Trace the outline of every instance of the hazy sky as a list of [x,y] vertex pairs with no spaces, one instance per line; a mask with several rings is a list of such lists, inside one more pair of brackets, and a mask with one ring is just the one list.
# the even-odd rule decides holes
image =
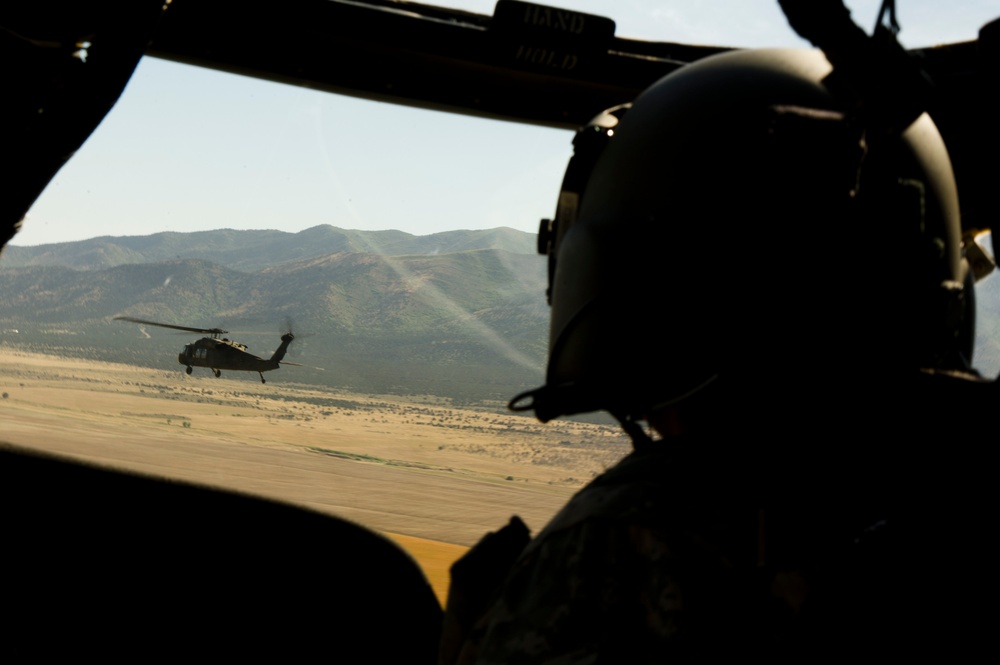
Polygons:
[[[189,231],[220,228],[269,228],[294,232],[323,223],[354,229],[400,229],[420,235],[445,230],[507,226],[534,232],[541,217],[552,215],[563,170],[571,151],[571,132],[407,108],[302,89],[147,58],[142,61],[119,103],[30,211],[23,230],[12,244],[33,245],[109,235],[143,235],[164,231]],[[554,0],[544,4],[574,8],[616,19],[618,36],[733,46],[804,46],[789,28],[775,0]],[[902,42],[911,47],[973,39],[983,23],[1000,15],[1000,0],[897,0]],[[869,30],[873,25],[881,0],[848,1],[855,18]],[[445,4],[491,15],[493,0],[440,1]]]

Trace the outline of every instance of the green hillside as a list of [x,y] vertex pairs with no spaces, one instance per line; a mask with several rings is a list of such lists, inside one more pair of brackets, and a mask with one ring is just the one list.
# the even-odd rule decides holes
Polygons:
[[[544,301],[545,261],[541,256],[498,249],[477,249],[447,252],[387,255],[360,251],[345,251],[275,264],[252,272],[204,260],[188,259],[126,264],[103,268],[76,269],[58,265],[7,266],[6,255],[0,263],[0,342],[20,348],[183,371],[175,358],[183,346],[199,335],[114,321],[118,315],[196,327],[223,327],[258,356],[271,355],[286,320],[293,320],[297,337],[287,359],[308,367],[288,367],[273,375],[267,385],[288,381],[342,387],[370,393],[435,394],[463,401],[504,399],[541,382],[547,343],[547,308]],[[484,236],[479,232],[451,232],[450,247],[475,245]],[[247,381],[260,381],[255,374],[243,374]],[[259,233],[229,231],[225,235]]]
[[391,256],[408,255],[432,255],[483,249],[494,249],[523,254],[535,254],[535,235],[508,228],[443,232],[419,237],[402,231],[365,231],[340,229],[329,225],[321,225],[296,233],[273,230],[252,230],[240,231],[229,229],[188,233],[166,232],[146,236],[102,237],[77,242],[57,243],[30,247],[10,246],[4,251],[2,265],[6,267],[57,266],[93,270],[121,265],[172,261],[182,259],[200,259],[242,271],[251,272],[296,261],[339,253],[359,253]]

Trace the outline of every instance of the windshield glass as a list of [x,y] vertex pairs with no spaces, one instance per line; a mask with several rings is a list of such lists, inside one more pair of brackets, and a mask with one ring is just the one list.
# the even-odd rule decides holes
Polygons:
[[[127,469],[259,493],[356,520],[412,544],[418,539],[454,548],[431,579],[443,590],[449,561],[516,512],[538,530],[574,491],[631,450],[619,427],[600,417],[541,424],[528,415],[507,412],[506,399],[543,383],[547,347],[546,264],[534,245],[540,218],[552,217],[572,143],[572,131],[437,112],[331,94],[145,57],[118,103],[38,199],[0,265],[9,293],[0,316],[0,378],[6,410],[4,440]],[[773,0],[718,2],[549,2],[615,19],[619,37],[723,46],[801,46]],[[898,2],[903,44],[913,47],[972,38],[996,10],[994,2]],[[848,2],[862,26],[873,26],[880,2]],[[491,15],[494,2],[445,2],[455,8]]]

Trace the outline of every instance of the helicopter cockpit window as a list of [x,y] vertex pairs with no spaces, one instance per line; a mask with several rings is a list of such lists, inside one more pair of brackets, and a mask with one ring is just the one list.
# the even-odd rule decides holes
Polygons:
[[[31,307],[4,300],[0,328],[19,330],[0,339],[0,370],[6,421],[22,411],[29,423],[34,379],[20,378],[23,362],[59,364],[59,393],[50,402],[53,417],[70,418],[73,440],[51,435],[51,428],[15,442],[83,459],[108,442],[122,442],[121,451],[101,453],[100,463],[134,470],[159,469],[171,477],[269,496],[348,518],[403,540],[418,538],[458,553],[518,511],[540,528],[577,488],[626,453],[628,443],[610,422],[579,422],[545,429],[531,417],[506,411],[508,397],[541,381],[546,350],[545,265],[534,242],[538,219],[548,214],[570,153],[573,132],[376,103],[148,58],[141,62],[119,102],[32,208],[19,235],[0,263],[40,271],[54,269],[25,257],[56,244],[67,249],[58,268],[69,271],[60,286],[44,290],[65,303],[26,297]],[[225,328],[227,338],[252,348],[261,361],[240,360],[234,346],[213,345],[213,353],[195,343],[206,334],[114,321],[119,315],[203,330]],[[461,499],[480,515],[464,523],[435,517],[450,505],[451,468],[469,469],[477,489]],[[163,459],[136,460],[123,443],[140,438],[184,442],[183,455],[166,446],[147,449]],[[9,342],[39,356],[8,356],[1,348]],[[372,486],[392,487],[373,512]],[[561,453],[564,441],[589,442],[580,453]],[[85,371],[91,390],[79,391],[76,371]],[[78,312],[74,325],[49,313]],[[174,335],[189,336],[178,359]],[[445,565],[435,585],[447,584]],[[405,468],[428,470],[397,476]],[[31,318],[37,325],[7,323]]]
[[[535,243],[539,220],[553,214],[574,137],[571,131],[395,106],[145,57],[112,111],[38,199],[0,263],[5,297],[0,306],[0,382],[5,422],[19,419],[0,439],[84,458],[99,448],[102,463],[142,470],[168,468],[174,477],[272,496],[356,520],[380,531],[462,549],[518,513],[539,529],[576,489],[630,449],[618,426],[599,419],[538,424],[531,416],[506,412],[507,399],[542,382],[547,345],[546,264]],[[774,0],[715,0],[703,3],[552,1],[545,4],[613,18],[617,36],[684,43],[750,46],[801,46]],[[112,321],[123,316],[210,331],[218,327],[271,364],[265,375],[244,367],[186,367],[169,350],[185,338],[184,359],[207,357],[194,343],[204,335]],[[973,39],[979,27],[995,16],[970,16],[949,3],[934,17],[908,12],[916,3],[900,3],[901,39],[908,47]],[[111,449],[139,438],[184,442],[186,455],[163,446],[146,451],[164,458],[137,460],[133,451]],[[847,3],[861,22],[872,25],[882,0]],[[492,15],[495,0],[444,1],[440,5]],[[213,346],[212,363],[232,354],[229,347]],[[445,517],[461,495],[462,521]],[[475,491],[458,490],[452,483],[457,476]],[[72,430],[72,440],[50,434]]]

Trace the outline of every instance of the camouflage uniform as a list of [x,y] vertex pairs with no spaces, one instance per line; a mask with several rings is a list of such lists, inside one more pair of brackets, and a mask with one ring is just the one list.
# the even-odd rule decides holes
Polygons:
[[[708,444],[690,442],[657,444],[654,449],[634,453],[582,490],[517,557],[505,578],[480,605],[461,601],[472,575],[466,570],[465,581],[454,581],[440,663],[519,664],[652,663],[718,659],[764,653],[772,660],[796,659],[825,643],[824,656],[851,655],[858,642],[868,640],[872,631],[863,625],[879,612],[872,608],[830,621],[844,602],[852,603],[856,586],[871,583],[871,574],[862,581],[850,559],[855,556],[857,527],[871,518],[857,514],[834,525],[831,512],[812,503],[772,514],[783,535],[763,529],[759,473],[737,454],[723,460]],[[763,566],[764,531],[775,547],[773,561]],[[803,612],[806,595],[828,599]],[[789,528],[814,517],[817,527]],[[465,612],[463,628],[453,614]]]

